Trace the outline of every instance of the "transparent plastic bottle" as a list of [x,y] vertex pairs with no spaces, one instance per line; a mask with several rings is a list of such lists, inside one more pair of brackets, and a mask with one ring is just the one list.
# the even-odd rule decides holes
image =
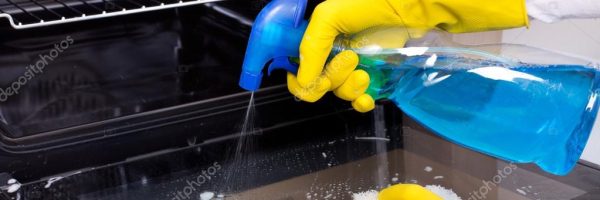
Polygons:
[[412,118],[439,135],[451,141],[475,150],[510,161],[521,163],[534,162],[547,172],[563,176],[572,169],[578,160],[587,141],[597,114],[599,102],[597,98],[600,75],[598,65],[586,60],[522,45],[498,44],[492,45],[466,46],[450,42],[443,33],[398,27],[373,29],[358,34],[337,38],[332,55],[348,48],[358,53],[360,60],[359,68],[368,72],[372,78],[368,93],[376,99],[389,99]]

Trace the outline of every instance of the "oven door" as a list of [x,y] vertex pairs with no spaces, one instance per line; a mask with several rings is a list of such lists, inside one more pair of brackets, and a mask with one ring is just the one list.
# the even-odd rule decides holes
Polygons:
[[[351,199],[354,193],[381,189],[395,183],[417,183],[423,185],[438,185],[452,189],[463,199],[476,199],[484,196],[488,199],[599,199],[600,171],[581,165],[566,177],[550,176],[531,166],[503,162],[450,143],[433,135],[405,116],[390,102],[379,102],[375,111],[364,114],[353,111],[350,105],[330,95],[317,103],[299,102],[287,92],[284,72],[277,72],[265,79],[264,88],[254,94],[254,104],[249,103],[251,94],[240,89],[237,85],[252,19],[263,5],[264,1],[228,1],[197,4],[170,9],[31,28],[0,26],[0,127],[0,199],[172,199],[340,199]],[[49,10],[30,8],[52,2],[83,6],[92,3],[111,4],[107,1],[74,2],[63,0],[42,2],[8,1],[0,3],[0,11],[19,13],[16,3],[27,12],[13,15],[24,24],[40,24],[29,17],[47,17]],[[115,10],[131,9],[141,2],[129,0],[106,8]],[[80,7],[71,7],[78,11],[85,10]]]

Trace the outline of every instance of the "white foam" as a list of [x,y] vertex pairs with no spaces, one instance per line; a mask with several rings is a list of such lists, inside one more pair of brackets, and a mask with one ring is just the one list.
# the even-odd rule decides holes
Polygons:
[[434,169],[432,167],[428,166],[427,165],[424,169],[424,171],[429,172],[430,172]]
[[203,200],[210,200],[216,195],[212,192],[204,192],[200,194],[200,199]]
[[7,190],[8,193],[13,193],[19,190],[21,186],[21,184],[20,183],[16,183],[11,185],[10,185]]
[[374,190],[369,190],[364,192],[354,193],[352,196],[353,200],[377,200],[378,198],[378,192]]
[[462,200],[455,192],[450,189],[448,189],[438,185],[426,185],[425,188],[436,194],[441,197],[445,200]]

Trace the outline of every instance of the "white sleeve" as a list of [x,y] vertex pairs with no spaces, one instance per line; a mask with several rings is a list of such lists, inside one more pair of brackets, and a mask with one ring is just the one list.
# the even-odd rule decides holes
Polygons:
[[527,12],[529,16],[535,19],[545,22],[549,23],[558,21],[562,19],[575,18],[600,18],[600,0],[526,0],[527,8]]

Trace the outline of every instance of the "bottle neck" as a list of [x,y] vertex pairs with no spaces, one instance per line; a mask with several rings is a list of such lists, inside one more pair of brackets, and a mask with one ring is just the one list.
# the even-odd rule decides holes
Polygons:
[[349,50],[350,49],[349,46],[350,40],[348,37],[341,35],[337,37],[336,37],[335,41],[334,41],[332,49],[329,58],[330,56],[330,60],[334,56],[340,53],[345,50]]
[[[374,66],[360,65],[356,68],[363,70],[368,73],[371,79],[369,86],[367,90],[367,93],[377,100],[377,99],[381,99],[385,98],[390,95],[388,93],[380,94],[387,79],[384,74],[385,72],[378,69]],[[330,54],[328,59],[330,60],[336,55],[346,50],[357,50],[354,48],[359,48],[361,47],[352,46],[352,38],[344,35],[339,35],[335,40]]]

